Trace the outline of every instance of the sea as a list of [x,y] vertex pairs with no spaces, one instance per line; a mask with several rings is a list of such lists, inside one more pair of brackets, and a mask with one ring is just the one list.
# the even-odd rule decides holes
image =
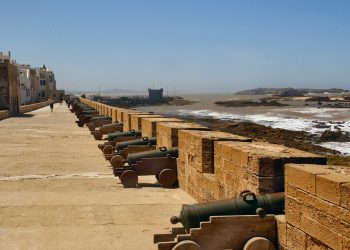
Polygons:
[[[143,111],[150,111],[160,114],[182,116],[191,116],[213,118],[224,120],[233,120],[248,121],[268,126],[275,128],[279,128],[296,131],[305,131],[315,135],[319,135],[327,129],[333,130],[340,129],[344,131],[350,132],[350,108],[337,108],[325,106],[319,107],[316,102],[306,102],[302,100],[294,99],[278,101],[289,106],[277,107],[223,107],[214,103],[218,101],[237,100],[248,100],[257,101],[265,96],[246,96],[230,94],[181,94],[184,99],[194,102],[193,104],[180,106],[176,105],[176,101],[173,105],[147,106],[136,109]],[[326,142],[319,144],[324,147],[334,149],[340,152],[344,155],[350,156],[350,142]]]

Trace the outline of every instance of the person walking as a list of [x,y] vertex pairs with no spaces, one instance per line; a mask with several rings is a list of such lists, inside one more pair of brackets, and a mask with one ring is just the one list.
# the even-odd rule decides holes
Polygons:
[[52,101],[51,100],[50,105],[51,112],[53,112],[54,102]]

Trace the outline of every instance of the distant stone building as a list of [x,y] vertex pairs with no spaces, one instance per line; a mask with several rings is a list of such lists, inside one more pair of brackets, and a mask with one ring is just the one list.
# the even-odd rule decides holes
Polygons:
[[19,113],[20,97],[19,81],[16,63],[11,57],[11,53],[9,51],[8,55],[4,55],[1,51],[0,53],[0,110],[2,109],[9,110],[10,115],[15,115]]
[[53,71],[48,68],[44,65],[43,66],[37,69],[39,73],[38,95],[40,101],[48,100],[49,99],[58,101],[62,99],[65,94],[64,90],[57,90],[56,87],[56,81],[55,76]]
[[31,102],[34,103],[39,102],[39,80],[40,82],[39,74],[39,70],[36,68],[31,68],[30,71],[31,89]]
[[20,105],[23,105],[28,104],[32,102],[32,84],[30,72],[30,65],[26,64],[17,64],[17,68],[19,76],[20,94]]
[[149,103],[152,104],[161,103],[163,100],[163,88],[159,89],[148,89],[149,95]]

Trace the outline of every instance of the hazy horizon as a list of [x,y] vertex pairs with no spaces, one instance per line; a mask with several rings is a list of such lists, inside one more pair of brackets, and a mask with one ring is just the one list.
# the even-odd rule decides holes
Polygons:
[[58,88],[71,90],[102,91],[112,89],[143,90],[150,88],[168,88],[169,92],[176,91],[230,93],[241,90],[262,87],[325,88],[339,88],[348,89],[350,76],[350,28],[350,2],[337,0],[332,1],[320,0],[303,1],[299,0],[235,1],[193,0],[165,1],[159,0],[101,1],[97,2],[79,1],[49,1],[35,0],[28,2],[15,0],[2,3],[2,20],[9,20],[1,28],[0,50],[6,53],[10,50],[18,63],[26,63],[36,67],[45,64],[55,72]]

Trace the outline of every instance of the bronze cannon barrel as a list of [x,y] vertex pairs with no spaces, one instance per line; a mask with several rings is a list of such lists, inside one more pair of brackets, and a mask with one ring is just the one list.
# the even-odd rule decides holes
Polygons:
[[243,191],[238,198],[211,202],[189,205],[185,204],[183,205],[179,216],[173,216],[170,220],[172,224],[181,223],[188,232],[192,228],[199,228],[202,221],[210,221],[210,216],[239,215],[252,215],[257,214],[263,218],[266,214],[281,214],[284,210],[284,200],[285,202],[284,192],[261,195],[258,196],[249,191]]

